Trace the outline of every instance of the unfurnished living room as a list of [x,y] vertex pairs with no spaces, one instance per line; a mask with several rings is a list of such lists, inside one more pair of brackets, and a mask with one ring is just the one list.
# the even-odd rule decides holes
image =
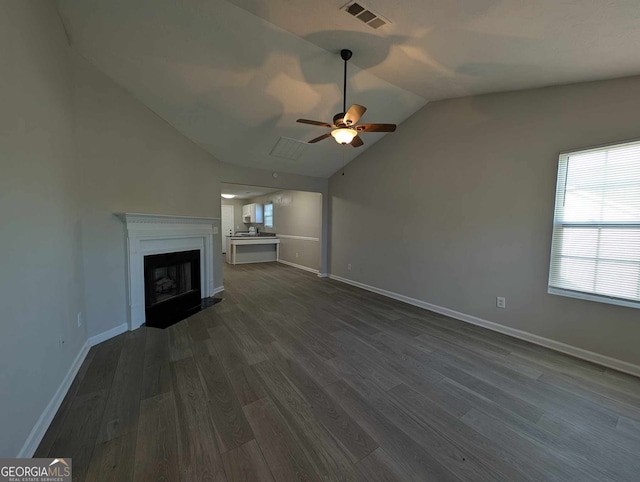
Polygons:
[[476,480],[637,481],[640,477],[640,8],[638,0],[392,0],[153,0],[0,0],[0,309],[0,480],[121,481],[413,481]]

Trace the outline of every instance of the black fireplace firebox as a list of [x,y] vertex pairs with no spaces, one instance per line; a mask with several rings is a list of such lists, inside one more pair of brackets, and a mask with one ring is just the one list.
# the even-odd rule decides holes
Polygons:
[[145,299],[146,325],[150,327],[165,328],[192,315],[201,310],[200,255],[200,250],[144,256]]

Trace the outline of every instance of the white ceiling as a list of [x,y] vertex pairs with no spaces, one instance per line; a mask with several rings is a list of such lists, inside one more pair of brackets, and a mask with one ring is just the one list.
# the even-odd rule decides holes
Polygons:
[[325,132],[322,128],[296,124],[297,117],[328,121],[341,109],[342,62],[337,53],[344,47],[355,51],[350,67],[347,101],[369,107],[362,121],[400,123],[431,100],[492,92],[640,74],[640,8],[637,0],[386,0],[368,0],[363,3],[393,21],[376,31],[340,9],[347,0],[192,0],[188,2],[172,0],[58,0],[59,8],[74,48],[194,142],[225,162],[277,171],[327,177],[381,138],[384,134],[363,133],[365,146],[356,149],[337,145],[331,138],[308,147],[297,161],[269,155],[280,136],[306,141]]
[[271,193],[281,191],[281,189],[253,186],[236,184],[226,183],[221,183],[221,194],[231,194],[235,195],[235,199],[249,199],[265,195]]
[[377,30],[339,10],[348,0],[310,1],[270,0],[229,0],[235,4],[329,51],[336,51],[346,44],[354,53],[353,63],[388,82],[421,96],[429,101],[475,94],[504,91],[626,76],[640,74],[640,58],[637,48],[640,42],[640,2],[636,0],[366,0],[360,2],[393,22]]

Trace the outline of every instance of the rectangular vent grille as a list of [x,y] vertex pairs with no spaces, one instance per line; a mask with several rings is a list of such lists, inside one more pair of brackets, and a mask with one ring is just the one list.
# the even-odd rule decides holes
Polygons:
[[358,1],[351,1],[344,6],[343,8],[346,12],[362,21],[372,28],[376,29],[388,23],[392,23],[388,19],[378,14]]
[[298,160],[306,150],[308,146],[307,142],[285,137],[280,137],[273,148],[270,153],[271,156],[279,157],[294,160]]

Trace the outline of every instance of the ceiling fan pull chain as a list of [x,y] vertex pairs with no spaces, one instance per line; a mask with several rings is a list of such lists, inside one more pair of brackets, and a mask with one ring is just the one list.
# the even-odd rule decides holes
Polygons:
[[342,153],[342,158],[343,162],[342,171],[342,176],[346,175],[345,174],[344,172],[345,168],[345,151],[343,148]]

